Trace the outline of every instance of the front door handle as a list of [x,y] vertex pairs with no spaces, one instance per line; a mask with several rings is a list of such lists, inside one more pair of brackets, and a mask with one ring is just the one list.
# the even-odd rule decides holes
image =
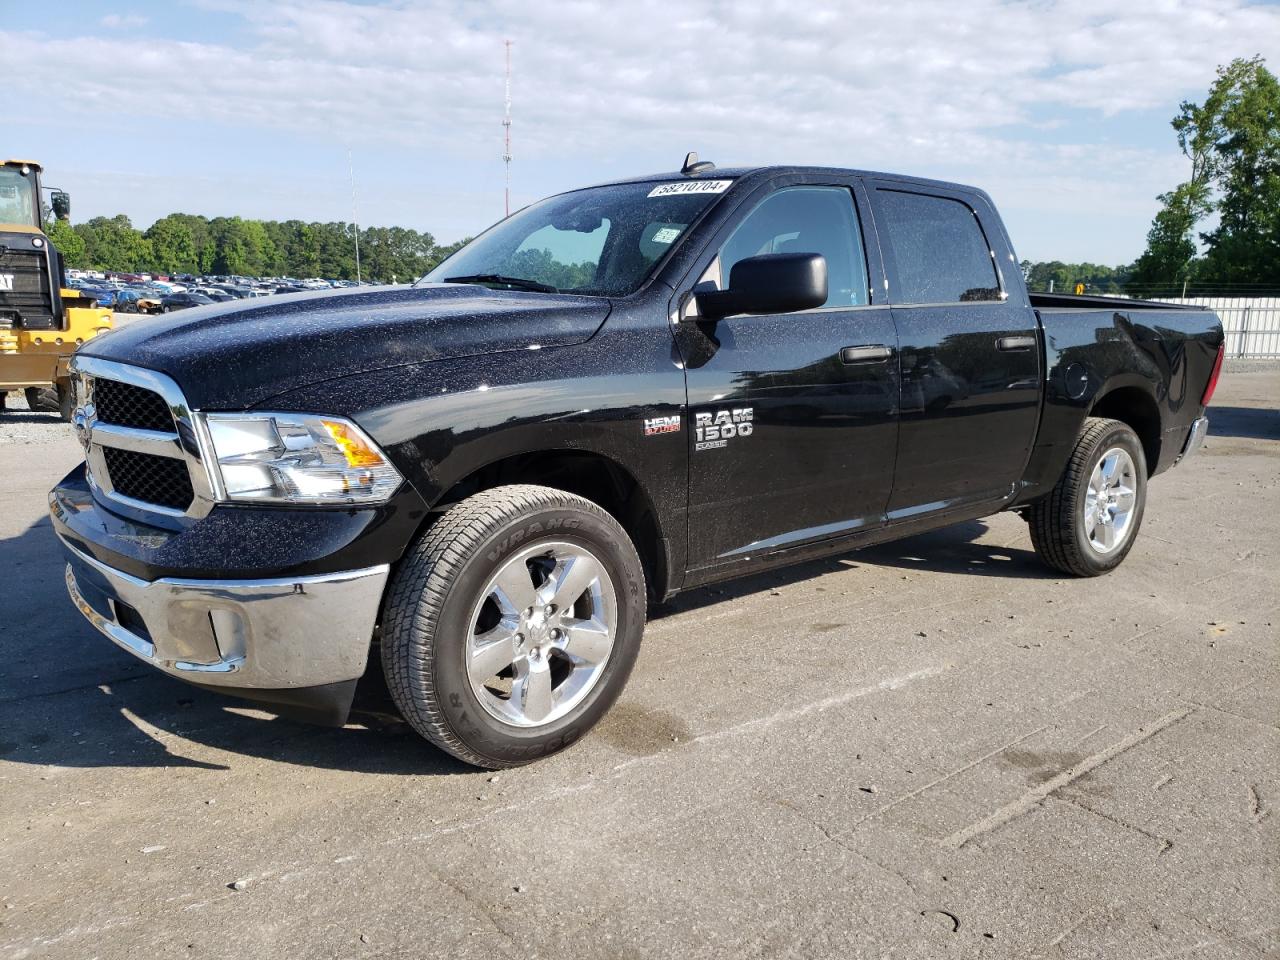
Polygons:
[[998,350],[1008,352],[1014,352],[1030,350],[1036,345],[1036,339],[1032,336],[1009,336],[996,339],[996,346]]
[[840,358],[843,363],[849,364],[871,362],[883,362],[891,358],[892,352],[889,346],[881,344],[850,346],[842,348],[840,352]]

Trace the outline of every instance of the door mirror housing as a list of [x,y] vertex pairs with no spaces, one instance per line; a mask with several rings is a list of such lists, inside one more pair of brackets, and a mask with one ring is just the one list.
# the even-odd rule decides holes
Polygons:
[[712,320],[739,314],[771,314],[795,312],[822,306],[828,298],[828,278],[826,261],[822,255],[811,253],[784,253],[761,255],[742,259],[732,266],[728,290],[695,292],[698,318]]
[[64,191],[56,191],[51,194],[51,205],[55,218],[59,220],[68,220],[70,216],[71,202],[69,194]]

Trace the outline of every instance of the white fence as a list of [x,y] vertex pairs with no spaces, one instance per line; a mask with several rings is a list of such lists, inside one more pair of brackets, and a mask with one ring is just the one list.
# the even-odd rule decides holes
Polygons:
[[1200,297],[1196,298],[1157,298],[1165,302],[1203,306],[1213,309],[1221,319],[1226,336],[1226,356],[1236,358],[1280,358],[1280,297],[1248,298],[1226,297]]

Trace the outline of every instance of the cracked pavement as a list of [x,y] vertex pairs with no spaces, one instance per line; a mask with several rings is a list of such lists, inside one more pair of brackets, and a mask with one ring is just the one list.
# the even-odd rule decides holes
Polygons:
[[1280,409],[1280,374],[1275,366],[1230,366],[1218,390],[1205,451],[1153,482],[1139,541],[1119,571],[1098,580],[1064,580],[1036,563],[1023,522],[1008,514],[687,595],[652,613],[638,667],[619,705],[590,737],[557,758],[496,776],[457,765],[406,730],[375,681],[360,690],[358,723],[338,731],[304,726],[152,673],[84,625],[65,597],[58,551],[45,517],[45,490],[79,459],[68,429],[53,418],[23,413],[20,430],[0,417],[0,557],[0,957],[707,957],[1258,958],[1280,956],[1280,709]]

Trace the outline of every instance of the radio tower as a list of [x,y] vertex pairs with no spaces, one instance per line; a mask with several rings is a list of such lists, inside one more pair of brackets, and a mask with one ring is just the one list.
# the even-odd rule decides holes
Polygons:
[[512,41],[505,39],[505,90],[503,127],[504,125],[504,152],[503,157],[505,172],[505,216],[510,216],[510,164],[512,159],[511,152],[511,51]]

